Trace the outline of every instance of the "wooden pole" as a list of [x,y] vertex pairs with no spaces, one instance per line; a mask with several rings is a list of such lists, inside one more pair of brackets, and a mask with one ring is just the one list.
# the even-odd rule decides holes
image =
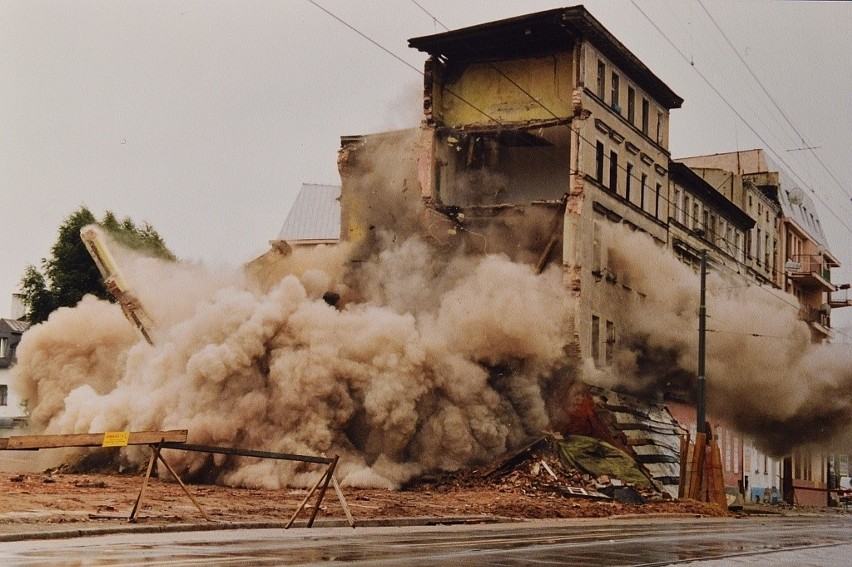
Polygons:
[[138,511],[139,511],[143,496],[148,484],[153,467],[159,455],[160,449],[160,444],[155,445],[151,445],[152,449],[152,452],[142,486],[130,514],[129,521],[131,522],[135,522]]
[[295,519],[322,482],[325,480],[326,474],[322,474],[319,478],[313,487],[309,491],[303,500],[299,505],[294,513],[286,525],[284,529],[289,529],[292,525]]
[[341,505],[345,514],[350,527],[355,527],[355,521],[348,506],[341,489],[335,476],[332,474],[332,481],[333,487],[337,495]]
[[316,503],[314,509],[308,522],[307,527],[312,527],[315,519],[319,511],[321,504],[330,481],[333,476],[334,470],[338,461],[339,457],[335,456],[332,463],[328,465],[325,480],[318,494]]
[[159,459],[168,470],[171,475],[175,478],[180,486],[205,519],[210,522],[213,522],[199,503],[189,491],[175,471],[171,467],[164,459],[161,454],[158,454]]

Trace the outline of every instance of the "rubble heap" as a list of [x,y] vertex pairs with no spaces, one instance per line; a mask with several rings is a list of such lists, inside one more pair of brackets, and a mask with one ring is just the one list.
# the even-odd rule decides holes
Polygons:
[[550,435],[536,439],[520,449],[504,456],[488,466],[437,475],[424,476],[406,486],[405,490],[433,490],[437,491],[483,489],[532,495],[553,494],[567,498],[616,502],[630,504],[671,501],[668,492],[656,490],[653,484],[632,461],[631,457],[613,446],[601,441],[581,436],[562,437],[557,435]]

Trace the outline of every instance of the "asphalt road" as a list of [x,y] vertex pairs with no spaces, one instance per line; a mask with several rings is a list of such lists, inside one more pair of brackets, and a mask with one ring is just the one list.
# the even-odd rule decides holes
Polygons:
[[177,533],[125,533],[94,537],[0,543],[0,566],[124,565],[168,566],[209,564],[218,566],[313,565],[331,562],[348,566],[405,565],[491,565],[495,566],[566,565],[584,566],[639,565],[791,565],[848,566],[852,560],[852,518],[841,516],[729,519],[724,520],[655,518],[596,520],[544,521],[499,524],[379,528],[249,529]]

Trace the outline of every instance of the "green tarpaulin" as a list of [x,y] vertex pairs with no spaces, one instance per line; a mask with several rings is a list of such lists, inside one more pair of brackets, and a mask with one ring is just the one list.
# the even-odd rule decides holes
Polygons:
[[559,455],[562,462],[566,467],[575,468],[585,472],[597,478],[603,475],[607,475],[612,479],[617,479],[640,488],[651,488],[650,481],[639,469],[631,456],[610,444],[595,438],[574,435],[558,442]]

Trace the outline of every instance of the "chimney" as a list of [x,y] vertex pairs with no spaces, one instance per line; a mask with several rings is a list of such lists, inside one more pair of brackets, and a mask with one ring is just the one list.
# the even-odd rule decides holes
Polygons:
[[23,300],[23,294],[13,293],[11,303],[11,312],[10,310],[11,319],[18,320],[22,319],[26,314],[26,309]]

